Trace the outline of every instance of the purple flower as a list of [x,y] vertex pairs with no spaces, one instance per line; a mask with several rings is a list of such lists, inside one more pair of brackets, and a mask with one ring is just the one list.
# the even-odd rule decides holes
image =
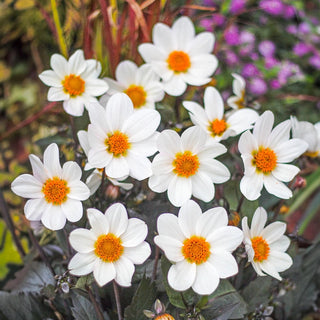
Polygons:
[[259,78],[254,78],[250,80],[249,85],[249,91],[253,94],[258,95],[262,95],[266,93],[268,88],[266,83],[263,79]]
[[290,5],[286,5],[283,9],[283,17],[286,19],[290,19],[294,17],[296,12],[296,10],[294,6]]
[[212,31],[213,23],[212,19],[206,18],[204,20],[203,18],[200,22],[200,26],[204,28],[204,29],[208,31]]
[[311,65],[317,69],[320,70],[320,55],[315,55],[311,57],[310,56],[309,61],[310,65]]
[[250,58],[255,61],[259,59],[259,57],[258,53],[254,52],[253,51],[250,55]]
[[310,52],[310,46],[305,43],[301,42],[300,42],[296,44],[295,45],[293,49],[294,54],[300,57],[305,55],[306,54]]
[[306,34],[310,33],[310,25],[308,23],[304,22],[300,24],[299,24],[298,28],[298,32],[302,34]]
[[230,7],[230,11],[232,14],[236,14],[238,13],[244,9],[246,4],[246,0],[232,0]]
[[265,60],[265,65],[266,69],[270,69],[279,64],[279,62],[276,58],[272,57],[266,57]]
[[259,7],[266,12],[272,15],[281,15],[283,11],[284,7],[283,3],[279,0],[263,0],[259,2]]
[[291,34],[296,34],[297,32],[297,27],[294,25],[289,25],[286,29],[287,32]]
[[248,63],[249,64],[245,64],[242,70],[242,76],[246,78],[248,78],[258,76],[260,75],[260,71],[258,69],[254,64]]
[[225,17],[221,14],[218,13],[214,14],[213,13],[212,20],[213,24],[217,26],[221,26],[223,25],[225,21]]
[[232,46],[239,45],[240,43],[240,36],[238,28],[236,25],[232,25],[225,31],[224,36],[227,43],[228,44]]
[[244,46],[241,46],[239,50],[239,54],[242,56],[247,56],[252,53],[252,52],[254,49],[254,45],[252,44],[248,44]]
[[226,63],[231,66],[232,66],[236,65],[239,61],[238,56],[232,51],[226,51],[226,55],[225,60],[226,58]]
[[272,57],[274,55],[275,49],[275,45],[272,41],[267,40],[260,42],[260,43],[258,47],[259,52],[265,57]]
[[250,43],[254,43],[255,41],[255,35],[252,33],[248,31],[245,30],[240,33],[240,42],[241,44]]
[[277,89],[281,88],[281,86],[280,82],[276,79],[272,79],[270,82],[270,87],[273,89]]

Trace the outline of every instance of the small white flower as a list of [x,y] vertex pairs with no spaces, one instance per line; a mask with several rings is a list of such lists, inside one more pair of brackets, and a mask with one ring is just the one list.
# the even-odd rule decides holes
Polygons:
[[264,208],[260,207],[256,209],[256,210],[252,219],[251,228],[250,230],[248,226],[247,217],[242,218],[242,227],[244,235],[244,242],[246,251],[250,262],[258,275],[263,276],[267,274],[279,280],[281,280],[279,273],[287,269],[292,265],[292,258],[284,252],[288,249],[290,242],[288,237],[284,235],[286,228],[286,224],[278,221],[270,224],[266,227],[264,227],[267,221],[267,214]]
[[282,182],[290,182],[300,170],[298,167],[286,163],[291,162],[305,152],[308,146],[306,142],[300,139],[289,139],[291,125],[290,120],[284,121],[272,129],[274,121],[274,114],[270,111],[266,111],[260,116],[256,122],[252,133],[248,130],[241,135],[238,145],[239,150],[244,163],[244,175],[240,183],[240,190],[245,197],[250,200],[255,200],[259,198],[263,185],[268,192],[280,198],[287,199],[292,196],[292,191]]
[[214,43],[214,35],[208,32],[202,32],[196,36],[194,26],[189,17],[181,17],[170,27],[162,23],[157,23],[153,29],[153,40],[154,44],[148,43],[141,44],[138,49],[140,54],[147,63],[150,63],[156,73],[162,78],[164,89],[167,93],[173,96],[178,96],[183,94],[187,88],[187,84],[198,86],[210,82],[211,76],[216,69],[218,64],[216,57],[212,54]]
[[149,187],[156,192],[163,192],[167,190],[169,200],[173,205],[178,206],[182,205],[193,196],[207,202],[213,199],[215,192],[214,183],[222,183],[226,181],[230,178],[230,173],[226,167],[220,162],[213,158],[226,152],[226,148],[222,144],[215,142],[210,145],[206,144],[207,140],[207,135],[201,128],[194,126],[184,131],[181,137],[174,130],[165,130],[161,132],[157,140],[157,145],[160,153],[155,156],[152,165],[153,175],[149,179]]
[[43,164],[38,157],[32,154],[29,157],[31,163],[33,175],[25,174],[18,176],[12,183],[11,187],[13,192],[22,197],[31,198],[26,203],[24,210],[27,219],[31,221],[41,221],[46,228],[53,230],[57,230],[61,229],[65,226],[66,220],[73,222],[80,220],[83,214],[83,209],[81,201],[88,199],[90,193],[88,187],[80,180],[82,173],[80,168],[76,162],[70,161],[66,162],[61,169],[59,158],[59,153],[58,146],[53,143],[47,147],[44,153],[44,159]]
[[105,109],[100,104],[91,105],[89,113],[91,123],[88,128],[88,138],[90,149],[88,152],[88,161],[90,166],[96,168],[105,168],[105,172],[110,178],[121,179],[130,176],[138,180],[142,180],[152,175],[151,162],[147,157],[151,156],[157,151],[155,141],[157,134],[156,130],[160,122],[160,115],[156,110],[148,109],[134,110],[132,102],[126,94],[122,93],[117,93],[111,96]]
[[91,230],[80,228],[75,230],[70,233],[69,241],[72,247],[78,252],[71,260],[68,266],[70,273],[79,276],[87,275],[92,272],[99,286],[103,286],[114,279],[120,286],[130,287],[133,274],[135,269],[133,264],[142,264],[149,256],[151,252],[149,244],[144,241],[148,232],[147,226],[142,220],[135,218],[128,219],[125,207],[121,203],[116,203],[109,207],[104,214],[96,209],[88,209],[87,212],[88,219],[91,226]]
[[50,61],[51,68],[54,70],[47,70],[41,73],[39,77],[45,84],[51,87],[48,92],[48,101],[63,101],[63,107],[68,114],[75,116],[81,116],[84,110],[84,106],[88,107],[89,103],[98,101],[95,97],[104,94],[108,89],[108,84],[103,80],[97,78],[101,72],[101,64],[97,61],[93,59],[85,60],[82,50],[77,50],[70,58],[68,61],[60,54],[53,54]]
[[[101,184],[102,180],[102,178],[103,168],[96,168],[88,177],[86,181],[86,183],[90,190],[90,195],[93,195],[97,190]],[[82,130],[77,133],[77,134],[79,141],[80,144],[86,155],[87,156],[90,149],[90,147],[88,139],[88,134],[86,131]],[[104,176],[114,185],[123,188],[124,190],[128,190],[132,189],[133,185],[132,183],[127,183],[121,182],[116,179],[111,178],[106,175]],[[94,168],[88,164],[90,163],[86,163],[85,168],[85,170],[90,170]],[[124,178],[118,180],[124,180],[128,177],[122,177]]]
[[174,263],[170,268],[168,274],[168,280],[169,284],[174,290],[183,291],[191,287],[197,293],[203,295],[211,294],[218,286],[220,280],[234,275],[238,272],[238,265],[231,253],[239,246],[243,238],[243,233],[238,227],[228,226],[228,218],[226,210],[221,207],[212,208],[203,213],[200,207],[196,202],[189,200],[179,210],[178,217],[172,214],[168,213],[160,215],[157,222],[157,227],[159,235],[154,238],[155,243],[162,249],[169,260]]
[[161,101],[164,96],[163,86],[160,82],[159,76],[153,71],[151,66],[146,64],[139,67],[133,62],[127,60],[120,63],[119,64],[116,69],[116,81],[110,78],[104,78],[110,87],[107,93],[100,98],[100,104],[105,105],[110,96],[119,92],[124,92],[129,96],[133,103],[134,109],[145,108],[155,109],[155,102]]
[[239,110],[235,110],[234,112],[224,115],[224,104],[220,93],[213,87],[206,87],[204,95],[204,108],[196,102],[190,101],[184,101],[183,106],[189,111],[189,115],[193,123],[199,126],[208,133],[208,135],[216,141],[224,140],[231,136],[235,136],[252,127],[252,124],[260,117],[256,111],[246,108]]
[[236,110],[238,109],[245,108],[245,90],[246,84],[244,78],[238,74],[232,73],[233,78],[234,76],[233,85],[233,92],[235,95],[228,98],[227,103],[231,108]]
[[298,138],[303,140],[307,142],[308,143],[308,147],[305,153],[306,156],[313,157],[318,157],[320,154],[320,122],[317,123],[313,125],[312,123],[305,121],[298,121],[297,118],[292,116],[291,118],[292,124],[292,134],[293,138]]

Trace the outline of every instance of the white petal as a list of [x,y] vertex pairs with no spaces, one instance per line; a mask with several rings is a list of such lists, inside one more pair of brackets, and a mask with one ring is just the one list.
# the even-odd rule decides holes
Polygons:
[[176,174],[170,181],[168,187],[168,196],[169,200],[173,205],[178,207],[183,205],[186,201],[190,199],[192,194],[192,180],[187,178],[179,177]]
[[62,229],[65,225],[66,221],[66,218],[62,210],[61,206],[52,205],[48,205],[41,218],[41,221],[45,227],[51,230],[58,230]]
[[224,103],[220,94],[216,88],[212,87],[207,87],[204,94],[204,101],[205,111],[207,115],[209,120],[212,121],[216,119],[221,119],[223,118],[224,110]]
[[148,185],[149,187],[152,191],[160,193],[166,191],[168,188],[170,181],[171,181],[170,176],[166,175],[153,175],[155,176],[151,176],[148,181]]
[[118,237],[122,235],[126,230],[128,225],[128,219],[127,212],[124,206],[125,205],[119,204],[121,203],[117,203],[112,205],[106,210],[105,215],[108,219],[110,227],[110,232],[117,236]]
[[154,237],[154,241],[157,246],[163,250],[166,256],[170,261],[177,262],[181,261],[185,258],[184,257],[182,253],[182,246],[183,246],[182,242],[172,237],[175,235],[168,236],[162,235]]
[[288,182],[292,180],[298,173],[300,170],[299,168],[293,165],[287,164],[278,163],[276,167],[272,172],[272,175],[277,179],[284,182]]
[[198,153],[203,147],[205,143],[207,136],[204,130],[202,129],[198,126],[193,126],[191,127],[190,127],[184,131],[181,137],[181,142],[183,150],[191,151],[194,154]]
[[72,247],[77,251],[81,253],[86,253],[94,251],[94,245],[96,241],[96,238],[94,234],[89,230],[83,228],[79,228],[72,231],[69,236],[69,241]]
[[69,268],[71,274],[75,275],[80,276],[86,275],[92,272],[96,260],[96,256],[92,253],[87,254],[77,253],[70,261],[68,266],[68,270]]
[[133,274],[135,269],[133,264],[130,260],[123,256],[118,260],[114,262],[114,265],[116,270],[116,274],[115,281],[121,286],[126,287],[131,286],[131,282]]
[[87,156],[90,149],[90,147],[88,137],[88,133],[86,131],[82,130],[81,130],[77,132],[77,137],[78,135],[79,143]]
[[45,70],[47,71],[43,71],[39,76],[42,82],[48,86],[57,87],[62,87],[62,80],[58,75],[57,73],[51,70]]
[[129,141],[134,142],[143,140],[151,136],[159,126],[161,118],[159,113],[156,110],[143,109],[136,111],[133,115],[128,118],[123,127],[123,132],[129,136]]
[[100,74],[102,69],[101,64],[100,62],[94,59],[89,59],[85,61],[87,65],[86,69],[81,73],[81,76],[84,78],[82,79],[93,78],[97,78]]
[[105,147],[104,147],[100,149],[90,149],[88,155],[88,160],[90,164],[91,165],[96,168],[103,168],[108,166],[112,160],[113,158],[112,154],[107,151]]
[[272,194],[280,198],[284,199],[288,199],[292,197],[292,192],[286,185],[275,178],[271,175],[266,175],[264,178],[264,185],[267,191]]
[[149,159],[145,157],[137,156],[130,154],[127,158],[130,170],[130,176],[140,181],[145,179],[151,176],[152,172],[151,163]]
[[79,97],[71,98],[63,102],[63,107],[65,111],[69,114],[73,116],[82,116],[82,115],[84,111],[84,103],[85,103],[84,99],[80,96]]
[[214,158],[218,156],[227,152],[227,150],[225,146],[220,143],[216,142],[210,142],[203,150],[198,153],[198,157],[199,157],[201,164],[202,162],[202,161],[207,159],[208,158]]
[[115,279],[116,275],[116,271],[115,266],[113,263],[109,263],[105,262],[100,259],[96,259],[94,267],[93,272],[94,277],[100,287]]
[[62,88],[58,87],[50,87],[48,91],[48,93],[47,97],[48,101],[64,101],[69,99],[69,95],[64,92]]
[[209,258],[208,262],[215,268],[217,273],[218,273],[219,278],[225,278],[230,277],[238,273],[238,266],[236,261],[234,257],[230,252],[224,251],[214,250],[216,249],[212,248],[212,253]]
[[81,181],[77,180],[78,181],[73,181],[68,183],[68,185],[70,189],[70,193],[68,194],[68,198],[75,200],[78,200],[83,201],[89,198],[90,194],[90,191],[86,184]]
[[160,153],[155,156],[152,163],[152,170],[153,174],[157,175],[168,174],[173,171],[173,164],[172,166],[173,159],[171,159],[166,155],[165,155],[162,153]]
[[262,207],[258,207],[255,212],[252,219],[251,226],[251,237],[260,236],[261,233],[267,221],[267,214],[266,210]]
[[290,244],[290,240],[287,236],[283,235],[277,240],[269,244],[270,250],[271,251],[278,251],[283,252],[287,250]]
[[268,258],[268,261],[275,266],[275,269],[279,272],[285,271],[286,270],[290,268],[293,263],[292,258],[287,254],[282,252],[274,251],[270,251],[270,254]]
[[213,251],[216,247],[216,250],[225,250],[231,252],[233,251],[239,246],[243,239],[243,233],[239,228],[231,226],[226,226],[215,230],[213,230],[211,234],[207,237],[207,241],[212,245],[212,249]]
[[157,145],[160,152],[172,157],[172,161],[173,160],[176,154],[176,153],[184,151],[182,149],[180,138],[177,132],[173,130],[168,129],[161,132],[157,140]]
[[230,177],[230,173],[227,167],[221,163],[221,162],[214,159],[206,159],[205,161],[201,161],[199,171],[203,172],[211,178],[212,182],[217,183],[222,183],[227,181]]
[[[166,65],[165,61],[167,57],[167,52],[166,52],[160,48],[150,43],[144,43],[140,45],[139,44],[138,50],[143,59],[147,62],[162,61]],[[153,65],[152,63],[152,67],[154,67]],[[162,75],[160,74],[159,74],[160,76]]]
[[167,81],[163,82],[163,88],[165,91],[167,93],[172,96],[179,96],[183,94],[186,91],[187,85],[182,79],[181,77],[174,75],[173,75],[171,79]]
[[263,175],[261,174],[255,174],[251,176],[243,176],[243,177],[240,182],[240,189],[242,193],[248,200],[252,201],[257,199],[260,197],[262,188],[263,186]]
[[61,208],[63,212],[67,219],[68,220],[71,222],[76,222],[80,220],[82,218],[83,214],[83,209],[81,201],[77,200],[69,199],[67,199],[67,201],[61,204]]
[[49,178],[49,176],[46,169],[43,164],[38,157],[30,153],[29,158],[33,172],[33,176],[38,180],[43,183]]
[[45,195],[41,192],[43,184],[30,174],[23,174],[19,176],[12,182],[11,187],[12,191],[16,194],[22,197],[27,198],[43,198],[44,196]]
[[112,178],[119,179],[122,177],[130,175],[129,174],[129,168],[128,163],[126,157],[121,156],[119,157],[112,157],[111,161],[110,161],[105,169],[106,174]]
[[164,213],[166,214],[162,214],[158,217],[157,224],[157,228],[159,235],[172,237],[182,242],[185,240],[185,237],[181,231],[180,226],[179,228],[178,220],[177,216],[173,215],[174,214]]
[[270,260],[266,260],[261,263],[260,264],[261,270],[271,276],[279,280],[280,282],[282,279],[281,277],[275,268],[275,266],[268,261]]
[[204,128],[208,126],[209,120],[205,111],[203,107],[201,107],[198,103],[191,101],[183,101],[183,105],[189,112],[190,117],[192,121],[195,125],[198,125]]
[[51,57],[50,61],[50,65],[52,69],[56,72],[58,76],[62,79],[66,76],[68,71],[67,68],[68,64],[67,61],[62,55],[58,54],[53,54]]
[[289,162],[293,161],[307,150],[308,146],[307,142],[304,141],[300,139],[291,139],[277,146],[274,150],[277,156],[277,161],[282,163]]
[[190,18],[186,16],[183,16],[178,19],[173,23],[172,27],[172,31],[174,38],[175,42],[177,43],[177,47],[185,50],[188,48],[188,44],[192,41],[195,36],[195,29],[193,24]]
[[243,96],[242,95],[242,93],[246,86],[246,83],[243,77],[235,73],[232,73],[232,75],[234,78],[232,85],[233,85],[233,90],[234,94],[235,94],[239,97]]
[[286,224],[282,222],[278,221],[277,221],[270,224],[265,228],[263,230],[260,235],[269,243],[272,243],[278,240],[282,237],[285,232],[286,228]]
[[273,149],[274,148],[278,145],[289,140],[290,134],[291,124],[290,120],[289,120],[282,122],[275,127],[272,131],[270,135],[267,143],[269,147]]
[[259,116],[257,112],[253,110],[244,108],[243,109],[237,110],[229,117],[228,116],[227,122],[230,126],[229,129],[233,129],[234,133],[233,135],[237,135],[246,130],[251,128],[251,124],[255,122],[258,118]]
[[[89,138],[91,134],[94,135],[94,133],[99,137],[101,137],[104,141],[108,132],[112,131],[109,127],[107,123],[107,116],[106,109],[103,107],[98,103],[92,103],[88,109],[89,113],[90,121],[93,125],[89,125],[88,133],[89,137],[88,137],[90,145],[92,146],[90,142],[90,138]],[[90,127],[93,131],[92,134],[90,131]]]
[[175,290],[180,291],[184,291],[191,287],[193,284],[195,280],[196,274],[196,264],[193,264],[189,263],[185,260],[183,260],[170,267],[168,274],[168,282],[171,287]]
[[242,222],[242,228],[244,235],[244,241],[246,241],[246,239],[250,239],[251,237],[251,232],[248,226],[248,219],[245,215],[245,217],[243,217]]
[[120,83],[126,87],[130,86],[131,84],[135,84],[136,75],[138,70],[138,69],[137,65],[133,62],[128,60],[126,60],[119,63],[116,69],[116,78]]
[[94,194],[98,189],[100,186],[102,177],[100,173],[93,172],[90,176],[89,175],[86,181],[86,184],[88,187],[90,191],[90,196]]
[[191,66],[188,71],[188,75],[193,77],[198,80],[196,81],[199,83],[205,84],[211,81],[211,76],[215,71],[216,70],[218,65],[218,61],[216,57],[214,55],[210,54],[198,54],[200,55],[192,56],[191,59]]
[[162,23],[157,23],[153,28],[152,36],[155,46],[165,52],[169,52],[174,49],[175,46],[173,37],[171,29],[166,25]]
[[180,209],[178,215],[178,223],[184,235],[188,238],[195,234],[196,232],[196,225],[202,214],[201,208],[200,207],[195,201],[191,200],[188,200]]
[[107,91],[109,87],[107,83],[103,80],[99,79],[91,79],[86,81],[86,92],[88,95],[95,96],[99,96],[107,92]]
[[193,176],[192,177],[192,195],[197,198],[205,202],[207,202],[211,201],[214,197],[215,193],[215,189],[211,178],[205,173],[199,171],[198,173]]
[[144,221],[141,220],[136,218],[132,218],[128,220],[128,226],[126,231],[121,235],[121,239],[124,247],[132,247],[137,246],[142,243],[145,239],[147,235],[148,231],[148,228]]
[[199,265],[197,265],[196,277],[192,287],[194,291],[201,295],[208,295],[212,293],[218,287],[219,281],[219,277],[218,273],[215,268],[211,263],[203,263]]
[[239,139],[238,146],[240,153],[245,154],[253,154],[251,153],[255,150],[258,150],[258,145],[256,140],[253,134],[248,130],[241,135]]
[[109,224],[108,220],[104,214],[98,210],[93,208],[89,208],[88,210],[87,208],[87,216],[92,229],[92,232],[98,237],[101,235],[105,235],[109,233]]
[[78,75],[84,71],[87,66],[87,65],[85,62],[84,55],[82,50],[78,50],[73,54],[72,54],[68,61],[68,73],[70,74],[74,74]]
[[135,142],[131,145],[131,148],[129,152],[139,156],[148,157],[154,155],[158,150],[156,144],[157,139],[160,133],[158,132],[153,132],[155,133],[146,139],[141,141]]
[[130,260],[134,264],[141,264],[145,262],[150,255],[151,253],[150,245],[146,242],[145,241],[140,244],[140,245],[133,247],[125,247],[124,250],[123,255]]
[[268,110],[267,110],[258,118],[256,122],[253,130],[253,134],[257,141],[259,145],[266,145],[271,132],[274,121],[274,116],[272,112]]
[[82,173],[81,169],[77,163],[73,161],[69,161],[64,163],[62,171],[62,179],[69,181],[80,180],[81,178]]
[[222,207],[217,207],[208,210],[202,214],[202,215],[199,219],[196,226],[196,234],[205,238],[207,238],[210,233],[214,230],[221,228],[219,227],[227,226],[228,222],[228,218],[226,210]]
[[247,176],[253,176],[258,174],[256,171],[256,167],[257,166],[253,165],[253,155],[251,154],[242,154],[241,157],[243,161],[244,167],[244,175]]
[[212,33],[208,32],[202,32],[196,36],[190,43],[189,45],[188,52],[190,55],[193,55],[205,53],[209,53],[213,51],[214,43],[214,36]]
[[52,178],[53,177],[61,177],[62,171],[60,164],[59,157],[59,150],[57,144],[53,143],[48,146],[44,152],[44,156],[43,157],[44,161],[44,165],[48,170]]
[[27,219],[31,221],[37,221],[41,220],[41,217],[47,205],[47,202],[42,198],[40,199],[32,199],[27,201],[24,208],[24,212]]

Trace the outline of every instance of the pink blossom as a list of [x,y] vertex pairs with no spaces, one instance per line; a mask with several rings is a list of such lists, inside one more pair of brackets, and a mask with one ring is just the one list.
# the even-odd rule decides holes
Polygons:
[[274,55],[275,51],[276,48],[274,43],[273,42],[269,40],[266,40],[259,43],[258,49],[261,55],[263,55],[265,57],[272,57]]
[[246,0],[232,0],[231,4],[230,5],[230,11],[232,14],[236,14],[240,12],[244,9],[246,4]]
[[296,44],[295,45],[293,49],[294,54],[300,57],[305,55],[310,52],[310,46],[305,43],[301,42],[300,42]]
[[239,45],[240,43],[240,36],[238,28],[236,25],[232,25],[225,31],[224,36],[227,43],[228,44],[233,46],[235,45]]
[[252,94],[258,95],[262,95],[266,93],[268,88],[266,83],[263,79],[259,78],[253,78],[249,83],[249,89]]
[[284,7],[283,3],[279,0],[263,0],[259,2],[259,7],[266,12],[272,15],[281,15],[283,11]]

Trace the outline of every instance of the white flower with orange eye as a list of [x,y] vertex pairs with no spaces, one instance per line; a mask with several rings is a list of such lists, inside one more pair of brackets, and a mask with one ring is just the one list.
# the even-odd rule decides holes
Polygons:
[[101,287],[114,279],[120,286],[130,287],[133,274],[135,269],[133,264],[142,264],[149,256],[151,252],[149,244],[144,241],[148,232],[147,226],[142,220],[135,218],[128,219],[127,213],[125,208],[121,203],[117,203],[110,206],[104,214],[98,210],[93,208],[87,210],[88,219],[91,226],[90,230],[82,228],[75,229],[70,233],[69,240],[72,247],[78,252],[70,261],[68,267],[71,274],[78,276],[86,275],[92,272],[95,279]]
[[279,273],[289,268],[292,264],[292,258],[285,252],[288,248],[290,244],[290,241],[288,237],[284,235],[286,228],[286,224],[278,221],[272,223],[265,227],[267,220],[267,214],[264,208],[260,207],[256,209],[251,224],[251,230],[248,226],[247,217],[242,218],[242,228],[244,235],[244,242],[246,251],[250,262],[258,275],[263,276],[267,274],[281,281],[282,279]]
[[304,155],[305,155],[312,158],[318,157],[320,154],[320,122],[313,124],[309,122],[305,121],[298,121],[297,118],[292,116],[291,118],[292,126],[292,134],[293,138],[298,138],[303,140],[307,142],[308,143],[308,147]]
[[66,162],[61,169],[59,161],[59,153],[58,146],[53,143],[47,147],[44,153],[43,164],[38,157],[32,154],[29,157],[32,167],[33,175],[27,174],[23,174],[17,177],[12,183],[11,187],[13,192],[22,197],[29,198],[25,205],[24,210],[27,219],[31,221],[41,221],[46,228],[53,230],[57,230],[61,229],[65,226],[66,220],[73,222],[80,220],[83,214],[83,209],[81,201],[88,199],[90,193],[88,187],[80,180],[82,173],[80,168],[76,162],[70,161]]
[[168,283],[174,290],[183,291],[191,287],[197,293],[203,295],[209,295],[217,288],[220,280],[234,275],[238,272],[238,265],[231,253],[239,246],[243,238],[243,233],[239,228],[232,226],[228,226],[228,218],[226,210],[221,207],[212,208],[203,213],[200,207],[196,202],[189,200],[179,210],[178,217],[172,214],[167,213],[160,215],[157,221],[158,236],[153,239],[156,245],[162,249],[169,260],[174,263],[170,268],[168,274]]
[[237,110],[237,109],[241,109],[246,107],[245,102],[245,92],[246,84],[244,78],[238,74],[232,73],[233,78],[234,76],[233,85],[233,92],[235,95],[228,98],[227,103],[231,108]]
[[163,192],[167,190],[169,201],[175,206],[181,206],[193,196],[207,202],[214,198],[215,190],[214,183],[222,183],[226,181],[230,178],[230,172],[222,163],[213,158],[226,152],[226,148],[222,144],[215,142],[209,145],[207,143],[207,135],[201,128],[194,126],[184,131],[181,137],[174,130],[165,130],[161,132],[157,140],[157,145],[160,153],[156,155],[152,163],[153,174],[149,179],[149,187],[156,192]]
[[164,89],[169,95],[176,96],[182,95],[185,91],[188,84],[197,86],[206,84],[211,81],[211,76],[217,68],[218,62],[215,56],[212,53],[214,45],[214,38],[213,33],[205,32],[195,35],[195,28],[189,17],[182,17],[175,21],[171,28],[163,23],[157,23],[153,29],[153,38],[154,44],[148,43],[141,44],[138,48],[139,52],[145,61],[150,64],[155,72],[159,75],[163,82]]
[[128,95],[132,101],[135,109],[146,108],[155,109],[155,102],[161,101],[164,96],[164,91],[158,75],[153,71],[151,66],[146,64],[139,67],[133,62],[127,60],[120,63],[119,64],[116,69],[116,81],[110,78],[103,78],[108,83],[109,87],[108,93],[101,97],[100,104],[105,105],[110,96],[118,92],[122,92]]
[[88,138],[90,149],[88,152],[88,162],[91,167],[98,168],[105,168],[105,172],[110,178],[121,179],[130,176],[138,180],[142,180],[152,175],[151,162],[147,157],[151,156],[157,151],[155,140],[158,134],[156,130],[160,122],[160,115],[156,110],[148,109],[134,110],[132,102],[126,94],[122,93],[117,93],[111,96],[105,108],[98,104],[91,105],[89,113],[91,123],[88,128]]
[[235,136],[252,127],[252,124],[257,120],[259,116],[257,112],[247,108],[240,110],[235,110],[234,112],[224,115],[224,104],[220,93],[213,87],[206,87],[204,95],[204,108],[196,102],[190,101],[184,101],[183,106],[189,111],[189,115],[193,123],[201,127],[215,141],[224,140],[231,136]]
[[[102,181],[103,168],[96,168],[88,177],[86,181],[86,184],[90,190],[90,195],[93,195],[97,190],[100,186]],[[86,155],[87,156],[90,149],[90,147],[88,139],[88,134],[85,130],[80,130],[77,134],[79,141],[80,144]],[[119,180],[124,180],[128,177],[123,177],[120,179],[115,179],[111,178],[106,175],[104,176],[115,186],[117,186],[124,189],[124,190],[128,190],[132,189],[133,185],[134,184],[130,183],[120,182]],[[94,168],[88,163],[87,162],[84,168],[86,170],[90,170]]]
[[290,120],[284,121],[272,129],[274,121],[274,114],[270,111],[266,111],[260,116],[256,122],[252,133],[248,130],[241,135],[238,145],[239,150],[244,163],[244,175],[240,183],[240,190],[245,197],[250,200],[257,200],[260,196],[263,185],[268,192],[282,199],[287,199],[292,196],[292,192],[283,182],[290,182],[300,170],[298,167],[286,163],[291,162],[305,152],[308,146],[306,142],[300,139],[289,139],[291,125]]
[[85,60],[84,55],[82,50],[77,50],[70,58],[68,61],[60,54],[55,54],[51,56],[50,63],[52,70],[47,70],[41,73],[39,77],[45,84],[51,87],[48,92],[48,101],[63,101],[63,107],[67,113],[73,116],[81,116],[84,110],[84,106],[87,108],[90,103],[97,101],[96,97],[105,93],[108,89],[108,84],[103,80],[97,78],[101,72],[101,64],[97,61],[93,59]]

